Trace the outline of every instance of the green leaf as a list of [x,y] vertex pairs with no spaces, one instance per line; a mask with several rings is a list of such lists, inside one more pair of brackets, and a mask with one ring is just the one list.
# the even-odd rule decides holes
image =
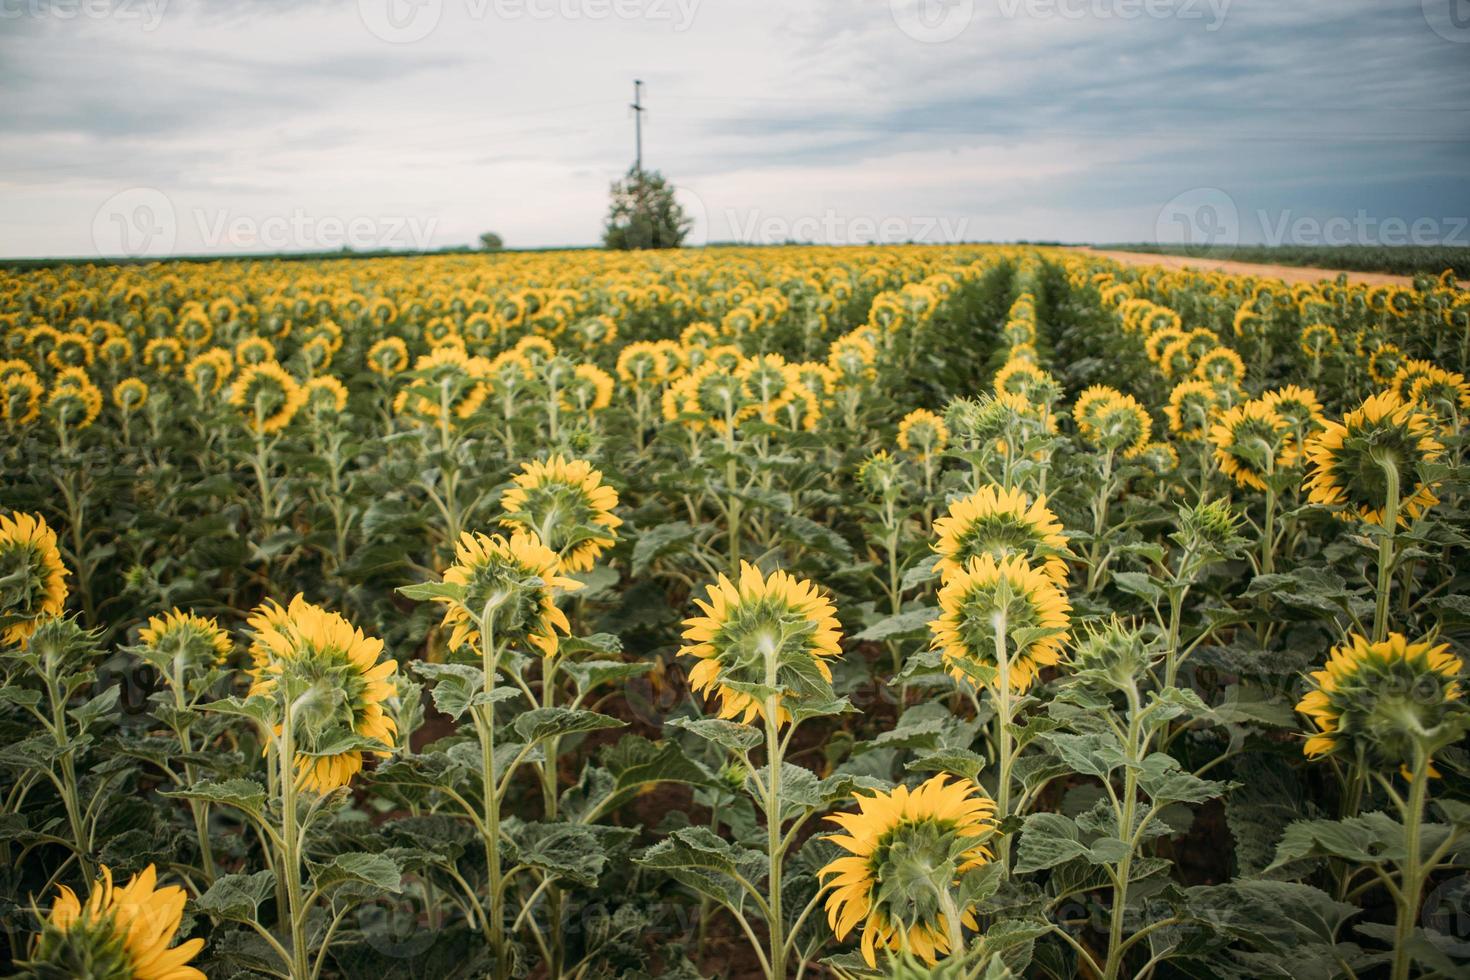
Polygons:
[[1033,813],[1026,818],[1018,848],[1014,873],[1021,874],[1048,869],[1067,861],[1088,856],[1088,849],[1079,839],[1076,824],[1070,818],[1054,813]]
[[613,660],[573,661],[567,660],[560,663],[559,669],[573,678],[579,694],[586,694],[602,684],[613,682],[621,682],[650,672],[656,666],[651,662],[629,663]]
[[462,600],[464,593],[464,586],[451,583],[437,582],[428,582],[419,584],[399,587],[396,591],[407,598],[417,601],[429,601],[437,599],[448,599],[458,602]]
[[663,872],[693,890],[733,909],[741,909],[747,893],[738,878],[753,887],[766,871],[766,857],[759,852],[723,840],[707,828],[702,826],[679,829],[635,859],[640,866]]
[[1340,821],[1324,820],[1297,821],[1288,826],[1277,847],[1276,858],[1268,871],[1298,860],[1327,856],[1343,858],[1353,862],[1365,864],[1402,860],[1405,855],[1403,826],[1387,814],[1375,812]]
[[660,525],[639,535],[633,547],[631,572],[635,578],[644,576],[653,562],[688,545],[695,538],[696,530],[686,521],[675,521]]
[[915,633],[927,629],[929,623],[939,616],[938,607],[922,607],[886,617],[854,635],[852,639],[859,641],[880,641],[893,637]]
[[347,884],[362,885],[373,891],[396,894],[402,891],[402,870],[396,862],[382,854],[359,852],[351,852],[337,855],[329,863],[313,867],[312,872],[313,883],[317,889],[324,891]]
[[905,765],[907,770],[921,772],[940,772],[951,773],[970,780],[975,780],[986,764],[986,759],[976,752],[966,749],[942,749],[935,751],[922,753]]
[[259,906],[268,899],[273,898],[275,891],[275,877],[273,871],[263,870],[250,875],[238,874],[229,874],[219,877],[210,888],[196,900],[195,905],[198,911],[216,918],[245,923],[257,921]]
[[1148,795],[1155,806],[1161,806],[1167,802],[1202,803],[1225,794],[1235,784],[1203,779],[1181,770],[1177,761],[1165,753],[1153,753],[1144,759],[1141,773],[1138,778],[1140,788]]
[[1049,733],[1039,737],[1053,748],[1063,763],[1077,772],[1106,779],[1110,773],[1126,764],[1127,760],[1113,735]]
[[264,811],[266,794],[265,787],[250,779],[240,778],[217,782],[211,781],[201,782],[185,789],[172,791],[160,791],[160,795],[168,797],[199,800],[233,807],[259,818]]
[[686,730],[706,740],[714,743],[730,751],[739,753],[750,750],[761,744],[763,737],[757,729],[721,719],[702,719],[674,718],[664,722],[665,727],[672,727]]
[[515,718],[514,728],[528,744],[551,738],[611,728],[625,727],[627,723],[616,718],[589,710],[558,707],[532,709]]
[[529,823],[515,821],[506,828],[514,844],[514,853],[506,856],[513,863],[524,864],[542,871],[550,876],[591,888],[595,887],[609,855],[604,842],[597,832],[582,824],[560,822],[548,823]]

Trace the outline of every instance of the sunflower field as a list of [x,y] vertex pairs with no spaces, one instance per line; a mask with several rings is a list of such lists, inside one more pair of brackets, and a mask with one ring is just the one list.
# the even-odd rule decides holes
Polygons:
[[109,980],[554,977],[1353,978],[1465,977],[1470,958],[1470,718],[1460,689],[1470,628],[1470,500],[1462,420],[1470,408],[1470,296],[1448,273],[1400,287],[1282,281],[1122,265],[1065,249],[980,246],[765,248],[83,265],[0,272],[0,924],[0,975]]

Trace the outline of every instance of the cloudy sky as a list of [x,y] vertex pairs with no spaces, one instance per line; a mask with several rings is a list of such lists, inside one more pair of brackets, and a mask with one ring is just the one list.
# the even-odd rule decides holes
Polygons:
[[696,221],[694,240],[819,240],[1297,241],[1470,243],[1470,0],[508,0],[0,0],[0,256],[205,253],[458,246],[493,228],[513,247],[596,242],[610,182],[632,163],[632,79],[645,81],[645,164],[666,173]]

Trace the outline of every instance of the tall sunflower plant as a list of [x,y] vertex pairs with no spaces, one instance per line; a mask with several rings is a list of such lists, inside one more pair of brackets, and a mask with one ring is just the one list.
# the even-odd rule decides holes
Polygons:
[[686,619],[680,656],[694,660],[688,676],[691,690],[713,701],[714,717],[698,713],[665,722],[710,745],[724,759],[728,806],[711,806],[711,826],[682,826],[638,857],[639,866],[666,874],[724,911],[746,937],[765,977],[802,976],[825,940],[816,914],[824,892],[815,873],[821,840],[798,847],[803,829],[817,815],[858,788],[880,789],[884,784],[869,777],[837,773],[825,778],[789,761],[796,733],[804,722],[853,710],[833,689],[832,663],[842,655],[840,627],[832,601],[812,582],[744,562],[736,579],[721,575],[695,603],[699,614]]
[[[654,664],[625,662],[619,638],[610,634],[573,635],[574,617],[562,604],[575,601],[599,559],[617,540],[617,495],[586,462],[558,458],[525,464],[501,499],[504,534],[465,533],[440,581],[401,587],[404,597],[432,603],[442,611],[443,662],[416,662],[415,671],[429,683],[435,707],[460,727],[455,733],[378,769],[373,784],[407,805],[467,823],[480,845],[480,861],[457,859],[443,867],[469,924],[482,935],[488,950],[487,973],[510,977],[531,952],[562,972],[575,972],[600,953],[595,943],[569,933],[570,918],[595,892],[603,875],[628,865],[631,832],[603,824],[604,816],[660,781],[706,784],[712,777],[675,747],[628,734],[611,743],[573,779],[564,778],[561,761],[587,739],[625,727],[627,721],[594,710],[609,685],[625,683],[651,671]],[[542,819],[534,823],[508,818],[508,797],[526,777],[536,789]]]

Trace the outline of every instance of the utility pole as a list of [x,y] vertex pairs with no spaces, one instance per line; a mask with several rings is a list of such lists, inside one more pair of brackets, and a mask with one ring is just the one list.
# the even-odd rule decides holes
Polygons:
[[641,80],[635,80],[635,98],[631,106],[635,114],[635,172],[641,174],[641,115],[644,109],[641,103]]

